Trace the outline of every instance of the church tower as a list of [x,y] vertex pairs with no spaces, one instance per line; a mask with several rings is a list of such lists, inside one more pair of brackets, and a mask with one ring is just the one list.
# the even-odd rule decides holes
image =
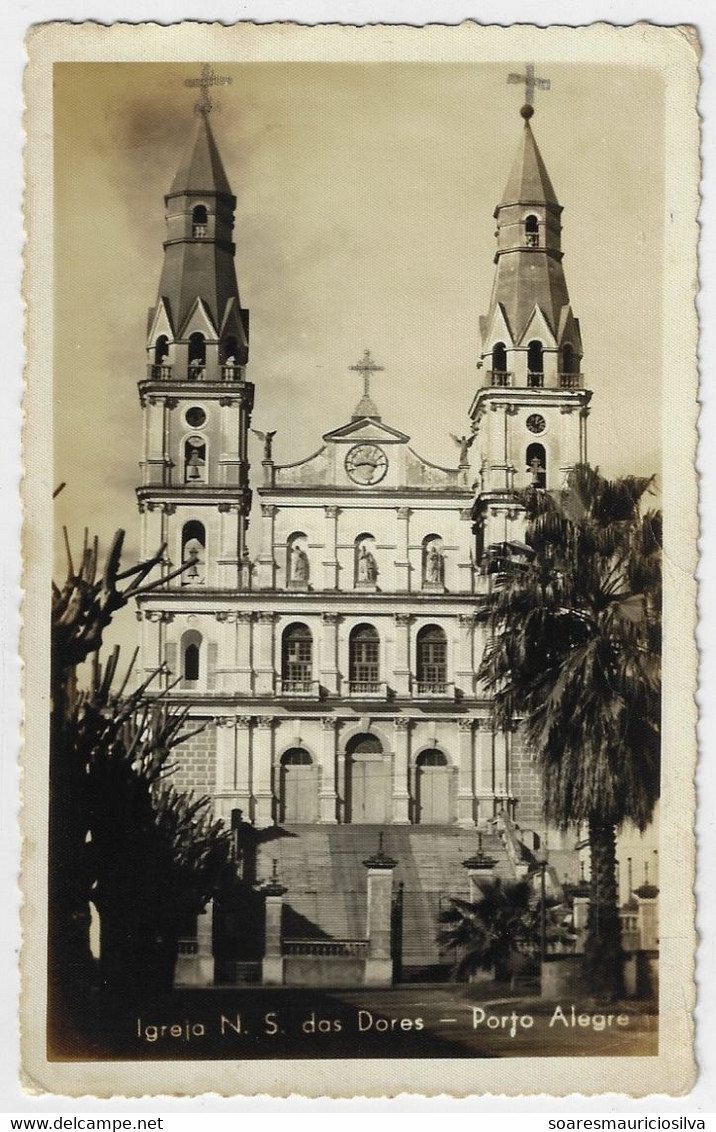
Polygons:
[[204,86],[193,133],[166,200],[166,239],[156,305],[149,310],[147,332],[147,377],[138,384],[143,416],[142,481],[136,492],[142,517],[142,557],[147,557],[165,544],[167,584],[156,593],[150,607],[143,610],[142,663],[147,672],[165,663],[175,672],[179,659],[189,687],[205,688],[215,645],[202,626],[202,595],[236,592],[250,586],[246,533],[251,497],[248,474],[247,437],[255,387],[247,381],[249,314],[241,305],[235,272],[234,215],[236,205],[209,122],[211,103]]
[[563,268],[561,209],[529,123],[534,113],[528,76],[528,103],[520,110],[525,126],[503,197],[495,210],[497,247],[494,259],[496,267],[488,314],[480,320],[481,354],[478,366],[485,376],[469,410],[478,439],[473,448],[479,459],[478,492],[474,510],[479,556],[498,557],[509,550],[504,544],[523,541],[523,516],[515,501],[515,493],[533,484],[535,488],[558,489],[572,466],[587,460],[587,420],[591,393],[583,388],[582,345],[579,324],[572,311]]

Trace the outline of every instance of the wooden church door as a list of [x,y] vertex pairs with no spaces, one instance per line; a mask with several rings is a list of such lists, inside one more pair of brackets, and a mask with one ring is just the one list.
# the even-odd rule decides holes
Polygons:
[[315,822],[318,816],[317,807],[317,784],[316,769],[308,752],[297,747],[285,753],[282,759],[280,774],[280,801],[281,821],[290,824],[302,824]]
[[418,758],[417,767],[417,787],[418,821],[421,824],[442,825],[451,823],[453,817],[451,793],[451,770],[443,753],[436,750],[422,752]]

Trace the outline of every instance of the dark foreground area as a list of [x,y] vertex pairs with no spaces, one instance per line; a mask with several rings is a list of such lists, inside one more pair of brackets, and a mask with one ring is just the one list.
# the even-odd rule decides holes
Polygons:
[[121,1059],[144,1060],[231,1060],[285,1058],[477,1058],[587,1056],[652,1056],[658,1052],[658,1019],[655,1007],[632,1000],[603,1008],[584,1001],[547,1002],[535,997],[513,997],[494,984],[470,988],[453,984],[421,984],[378,989],[230,988],[176,990],[170,997],[131,1008],[90,999],[79,1024],[57,1026],[48,1047],[48,1058],[57,1061]]

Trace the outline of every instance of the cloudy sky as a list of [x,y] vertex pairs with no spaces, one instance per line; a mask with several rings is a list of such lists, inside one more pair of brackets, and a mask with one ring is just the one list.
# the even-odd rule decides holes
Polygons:
[[[385,421],[409,433],[417,450],[436,463],[455,464],[456,450],[448,435],[468,429],[467,411],[477,385],[478,317],[487,311],[493,272],[494,208],[502,193],[522,130],[520,88],[506,83],[507,72],[524,68],[515,64],[212,64],[233,83],[221,89],[212,125],[237,202],[237,267],[242,303],[251,309],[251,379],[256,385],[255,427],[277,429],[273,455],[283,463],[314,452],[324,432],[346,421],[360,396],[358,376],[347,371],[367,346],[386,371],[375,379],[372,392]],[[135,386],[144,374],[146,309],[155,303],[164,234],[164,200],[192,129],[194,93],[183,86],[199,65],[102,63],[55,65],[55,482],[67,481],[57,505],[57,526],[67,522],[76,542],[85,524],[106,543],[117,526],[127,528],[127,561],[138,552],[136,504],[142,421]],[[581,323],[587,384],[593,391],[589,458],[610,473],[660,473],[663,228],[663,94],[661,76],[646,67],[559,65],[544,67],[553,89],[537,93],[534,133],[562,206],[564,265],[573,307]],[[252,437],[254,468],[260,465],[260,449]]]

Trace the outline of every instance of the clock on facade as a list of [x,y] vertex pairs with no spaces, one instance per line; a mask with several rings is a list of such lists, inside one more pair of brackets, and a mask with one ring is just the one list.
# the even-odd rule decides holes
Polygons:
[[379,483],[386,474],[388,467],[388,460],[386,454],[379,446],[370,444],[362,444],[354,447],[347,453],[345,461],[346,470],[349,476],[355,483],[363,485],[373,485]]
[[534,434],[539,434],[545,431],[546,425],[544,417],[541,414],[535,413],[527,417],[526,424],[528,430]]

